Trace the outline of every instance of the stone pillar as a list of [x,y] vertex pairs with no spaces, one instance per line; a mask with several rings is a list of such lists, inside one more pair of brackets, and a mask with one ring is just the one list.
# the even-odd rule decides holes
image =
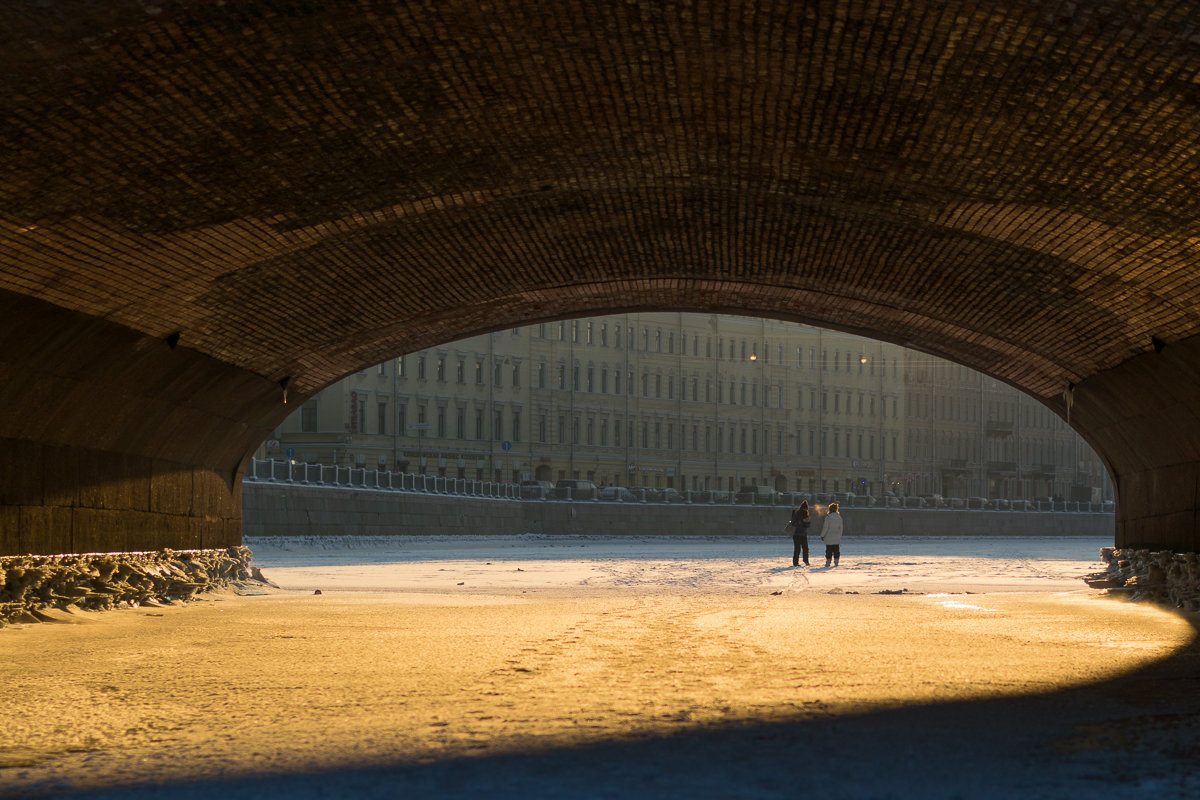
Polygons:
[[227,476],[202,467],[124,454],[0,438],[0,461],[8,466],[0,475],[0,555],[47,554],[212,548],[238,545],[241,540],[241,480],[232,470]]
[[[1093,376],[1075,387],[1071,422],[1107,463],[1116,485],[1116,547],[1126,549],[1184,552],[1200,552],[1200,346],[1200,336],[1155,348],[1147,341],[1148,353]],[[1061,401],[1054,406],[1063,413],[1066,407]]]
[[279,383],[189,350],[184,342],[150,337],[110,323],[0,291],[0,555],[72,553],[227,547],[241,543],[241,475],[250,454],[295,405],[283,405]]

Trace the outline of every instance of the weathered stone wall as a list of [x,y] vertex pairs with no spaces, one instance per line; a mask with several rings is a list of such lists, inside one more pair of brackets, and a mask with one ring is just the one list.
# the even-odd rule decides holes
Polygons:
[[[309,486],[245,483],[242,494],[244,535],[250,546],[256,536],[389,535],[470,534],[515,535],[526,533],[593,535],[779,535],[791,509],[782,506],[770,507],[700,504],[623,504],[590,502],[516,501]],[[953,536],[957,535],[1018,536],[1113,536],[1113,514],[845,508],[843,514],[848,535]],[[819,533],[819,516],[811,533]]]
[[265,580],[257,568],[252,567],[250,549],[241,546],[213,550],[140,552],[130,553],[97,553],[78,555],[0,557],[0,627],[11,622],[37,622],[46,619],[45,610],[75,608],[91,610],[105,610],[120,606],[136,606],[147,603],[169,603],[188,600],[200,593],[242,582]]
[[1132,359],[1115,368],[1099,372],[1075,387],[1071,422],[1105,459],[1117,489],[1115,544],[1116,548],[1182,552],[1200,552],[1200,515],[1195,498],[1200,497],[1200,440],[1192,433],[1200,428],[1200,404],[1195,397],[1200,388],[1200,338],[1191,338]]
[[1191,611],[1200,610],[1200,555],[1194,552],[1180,553],[1134,549],[1101,548],[1101,558],[1107,565],[1106,570],[1092,574],[1086,580],[1090,586],[1128,595],[1130,599],[1152,601]]
[[53,304],[22,299],[0,289],[0,533],[0,555],[212,549],[240,545],[240,464],[291,408],[281,403],[280,388],[272,381],[189,350]]

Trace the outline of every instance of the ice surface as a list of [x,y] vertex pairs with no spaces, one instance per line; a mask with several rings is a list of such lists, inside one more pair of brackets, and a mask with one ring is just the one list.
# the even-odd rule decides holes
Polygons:
[[494,589],[659,588],[675,591],[738,590],[898,592],[1067,591],[1083,589],[1082,576],[1100,569],[1099,550],[1112,542],[1093,537],[865,537],[844,539],[840,565],[824,569],[824,548],[818,537],[810,537],[811,567],[792,568],[790,537],[605,537],[528,535],[511,537],[474,536],[257,538],[248,540],[255,562],[273,581],[286,588],[355,591],[438,591],[460,585],[474,591]]

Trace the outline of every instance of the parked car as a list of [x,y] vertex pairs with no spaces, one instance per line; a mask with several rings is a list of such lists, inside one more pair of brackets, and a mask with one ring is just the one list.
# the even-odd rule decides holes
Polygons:
[[1037,510],[1035,505],[1031,501],[1023,499],[1011,500],[1011,509],[1017,511],[1030,511]]
[[628,489],[624,487],[614,486],[608,486],[600,488],[599,497],[600,501],[615,502],[637,502],[638,498]]
[[598,496],[598,487],[592,480],[566,479],[560,479],[556,483],[551,495],[553,499],[586,500],[595,500]]
[[744,504],[773,505],[778,503],[779,499],[779,493],[770,487],[765,486],[743,485],[735,495],[735,502]]
[[1009,500],[1005,498],[997,498],[989,502],[991,502],[996,510],[1011,510],[1011,504]]
[[703,490],[696,492],[693,496],[693,503],[728,503],[732,502],[732,496],[730,492],[723,490]]
[[966,507],[969,509],[975,509],[980,510],[989,508],[989,502],[986,498],[980,497],[968,497],[966,500]]
[[673,488],[668,487],[664,488],[648,488],[646,491],[646,501],[658,503],[681,503],[685,501],[684,496],[677,490]]
[[924,499],[918,496],[910,496],[903,497],[903,508],[918,509],[927,507]]
[[521,499],[544,499],[549,497],[553,488],[553,484],[549,481],[541,480],[525,480],[520,483],[519,491]]
[[807,492],[780,492],[778,498],[779,504],[786,505],[792,508],[798,507],[802,501],[808,501],[810,506],[814,503]]

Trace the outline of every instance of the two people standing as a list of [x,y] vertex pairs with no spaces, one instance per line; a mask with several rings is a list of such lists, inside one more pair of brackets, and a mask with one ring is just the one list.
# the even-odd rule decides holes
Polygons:
[[[824,519],[820,535],[826,546],[825,557],[825,567],[837,566],[840,559],[840,543],[843,532],[843,519],[840,514],[838,505],[835,501],[828,506],[828,513]],[[793,510],[789,523],[792,528],[792,536],[794,544],[793,557],[793,566],[799,566],[799,560],[802,554],[804,564],[809,566],[809,547],[807,535],[812,520],[807,500]]]

